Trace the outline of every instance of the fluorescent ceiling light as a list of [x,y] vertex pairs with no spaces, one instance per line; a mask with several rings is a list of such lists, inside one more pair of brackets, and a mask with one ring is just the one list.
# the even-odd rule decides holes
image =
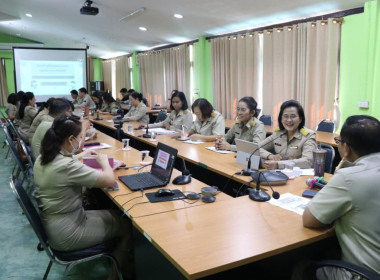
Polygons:
[[180,14],[174,14],[175,19],[176,18],[181,19],[184,17]]
[[143,31],[147,31],[147,28],[143,27],[139,27],[139,30]]
[[25,15],[28,17],[32,17],[32,14],[26,13]]

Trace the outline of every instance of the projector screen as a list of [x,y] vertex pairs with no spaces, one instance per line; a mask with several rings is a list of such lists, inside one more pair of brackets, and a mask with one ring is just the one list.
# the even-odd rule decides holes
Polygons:
[[72,101],[70,92],[73,88],[77,90],[82,87],[87,88],[87,73],[86,60],[87,54],[86,49],[59,49],[37,48],[13,48],[16,86],[16,91],[33,92],[37,102],[42,102],[51,97],[64,97]]

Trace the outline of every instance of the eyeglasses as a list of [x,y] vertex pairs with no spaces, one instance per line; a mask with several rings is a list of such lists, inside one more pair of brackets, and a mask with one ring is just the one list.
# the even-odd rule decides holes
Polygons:
[[341,144],[339,143],[343,143],[346,142],[338,137],[334,137],[334,140],[337,145]]
[[300,116],[296,115],[282,115],[282,120],[288,120],[286,119],[294,120],[298,118]]

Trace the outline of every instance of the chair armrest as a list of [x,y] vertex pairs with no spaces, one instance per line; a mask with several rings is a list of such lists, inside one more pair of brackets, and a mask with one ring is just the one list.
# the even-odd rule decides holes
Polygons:
[[349,271],[357,274],[369,280],[378,280],[380,279],[380,275],[367,269],[348,262],[340,260],[324,260],[318,262],[314,264],[315,269],[322,267],[328,266],[333,267],[343,268]]

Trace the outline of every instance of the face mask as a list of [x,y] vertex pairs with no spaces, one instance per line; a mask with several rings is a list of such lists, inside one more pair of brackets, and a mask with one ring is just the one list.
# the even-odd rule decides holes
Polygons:
[[73,148],[72,152],[71,153],[72,155],[76,154],[79,150],[81,146],[81,141],[78,141],[74,136],[74,138],[78,143],[78,145],[75,149],[74,147],[71,143],[71,145]]

